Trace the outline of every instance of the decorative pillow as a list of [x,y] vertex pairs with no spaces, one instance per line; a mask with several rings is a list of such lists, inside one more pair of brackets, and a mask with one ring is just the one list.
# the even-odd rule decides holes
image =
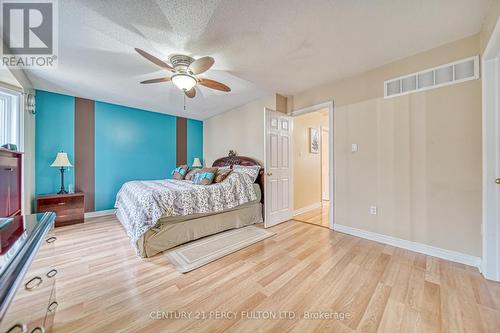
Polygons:
[[261,167],[257,165],[253,166],[247,166],[237,165],[233,165],[233,171],[236,172],[243,173],[249,175],[252,180],[252,182],[255,182],[259,174]]
[[173,179],[179,180],[183,180],[188,170],[188,165],[183,165],[179,166],[172,171],[171,174],[173,177]]
[[184,178],[186,180],[190,180],[192,181],[195,174],[201,170],[202,169],[196,168],[192,168],[194,169],[189,170],[186,174]]
[[232,171],[230,168],[231,167],[221,167],[220,169],[219,167],[215,175],[214,181],[215,183],[219,183],[223,181]]
[[198,169],[196,173],[194,173],[192,180],[194,184],[201,185],[210,185],[215,177],[216,171],[217,173],[217,168],[213,167],[214,168],[204,168]]
[[213,182],[215,174],[210,172],[199,172],[195,174],[193,179],[194,184],[199,185],[209,185]]

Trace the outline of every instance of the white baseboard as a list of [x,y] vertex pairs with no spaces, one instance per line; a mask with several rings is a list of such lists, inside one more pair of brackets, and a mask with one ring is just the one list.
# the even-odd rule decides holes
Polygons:
[[296,210],[294,210],[293,215],[294,216],[296,216],[307,212],[318,208],[321,208],[322,204],[321,202],[318,202],[311,205],[300,208]]
[[480,268],[481,264],[481,258],[473,256],[450,250],[440,248],[420,243],[385,235],[363,230],[350,227],[344,225],[334,224],[334,230],[340,232],[359,237],[405,249],[431,256],[432,256],[463,264]]
[[115,209],[111,209],[109,210],[105,210],[90,212],[88,212],[84,214],[84,218],[91,218],[104,216],[113,215],[117,212],[116,211]]

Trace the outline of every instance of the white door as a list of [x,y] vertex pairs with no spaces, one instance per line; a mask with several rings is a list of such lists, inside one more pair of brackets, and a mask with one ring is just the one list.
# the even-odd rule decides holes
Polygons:
[[482,76],[483,112],[483,223],[482,227],[483,243],[482,273],[488,279],[500,281],[500,55],[500,23],[498,23],[491,37],[483,56]]
[[266,109],[266,142],[265,199],[265,227],[269,227],[286,221],[291,219],[293,215],[292,204],[292,168],[291,170],[292,146],[291,134],[292,128],[292,118],[282,113]]
[[329,201],[329,183],[330,179],[329,178],[329,128],[322,126],[321,129],[321,167],[322,199],[324,201]]

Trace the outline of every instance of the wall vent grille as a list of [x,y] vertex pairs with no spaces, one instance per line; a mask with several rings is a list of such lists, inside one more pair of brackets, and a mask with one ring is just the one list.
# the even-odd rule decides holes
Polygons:
[[479,55],[454,62],[446,64],[407,75],[384,81],[384,98],[390,98],[449,85],[479,78]]

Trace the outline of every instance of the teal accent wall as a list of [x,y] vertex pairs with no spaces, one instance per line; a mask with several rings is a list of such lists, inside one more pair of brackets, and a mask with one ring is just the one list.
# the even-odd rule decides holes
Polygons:
[[198,120],[188,119],[187,122],[187,162],[190,167],[193,162],[194,157],[199,157],[203,165],[203,122]]
[[[117,192],[125,182],[133,180],[149,180],[171,178],[170,172],[176,167],[176,116],[167,115],[103,102],[95,102],[94,135],[95,142],[94,151],[94,173],[95,197],[95,211],[113,209]],[[56,193],[60,186],[60,174],[57,168],[50,167],[58,151],[64,150],[73,164],[75,160],[75,97],[37,90],[36,95],[36,171],[36,195]],[[187,119],[187,153],[189,165],[195,156],[203,160],[203,122],[195,120]],[[75,173],[73,167],[65,175],[65,184],[75,184]]]
[[113,209],[116,195],[120,188],[125,182],[133,180],[149,180],[170,178],[170,172],[176,167],[176,117],[102,102],[95,102],[95,210]]
[[[59,151],[67,151],[70,162],[74,164],[74,97],[38,90],[36,93],[36,103],[35,146],[36,151],[35,162],[35,173],[36,195],[42,194],[55,193],[60,189],[60,171],[56,168],[51,168],[50,165]],[[74,175],[73,168],[65,173],[65,185],[74,184]]]

